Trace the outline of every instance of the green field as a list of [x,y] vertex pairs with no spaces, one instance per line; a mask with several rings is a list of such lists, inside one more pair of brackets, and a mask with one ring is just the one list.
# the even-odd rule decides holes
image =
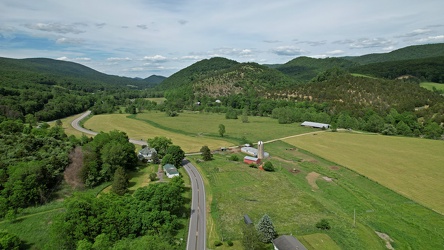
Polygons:
[[444,91],[444,84],[431,82],[422,82],[421,81],[420,86],[429,90],[433,90],[433,88],[437,88],[435,89],[440,90]]
[[442,141],[402,137],[394,137],[374,135],[367,135],[344,133],[320,133],[315,136],[306,136],[286,140],[286,142],[306,150],[351,169],[393,190],[444,215],[444,195],[441,191],[444,190],[444,173],[443,169],[444,157],[444,142]]
[[[256,223],[266,212],[272,219],[278,234],[292,234],[299,238],[306,237],[305,242],[310,242],[309,249],[363,249],[385,249],[385,242],[377,236],[376,231],[388,234],[394,241],[393,246],[397,249],[436,249],[444,244],[444,221],[442,216],[346,168],[300,150],[294,149],[294,146],[281,142],[266,144],[265,148],[272,156],[270,160],[278,170],[273,173],[260,171],[240,162],[232,162],[227,160],[228,155],[216,155],[214,161],[197,163],[198,156],[189,157],[203,174],[207,185],[209,219],[208,223],[209,245],[216,240],[240,240],[241,236],[240,228],[244,214],[248,214]],[[321,232],[314,225],[322,218],[328,219],[333,227],[330,231],[322,231],[333,240],[320,247],[312,235]],[[312,187],[306,177],[313,172],[320,174],[315,180],[317,188]],[[357,216],[356,227],[353,226],[353,212],[355,208]],[[330,177],[334,181],[327,181],[322,177]]]
[[163,113],[153,112],[137,114],[134,118],[143,121],[147,122],[156,127],[190,136],[206,136],[214,138],[219,138],[219,124],[224,124],[226,130],[225,139],[235,142],[240,141],[244,136],[247,141],[255,143],[260,140],[265,141],[292,135],[313,131],[313,129],[299,126],[299,123],[289,124],[278,124],[277,120],[266,117],[250,116],[247,123],[242,123],[241,119],[226,119],[224,114],[186,112],[180,113],[178,117],[168,117]]
[[[101,131],[108,132],[112,130],[118,130],[126,132],[129,137],[135,139],[142,139],[145,141],[149,138],[153,138],[156,136],[164,136],[172,139],[174,145],[179,145],[186,152],[198,152],[202,146],[206,145],[213,149],[231,145],[231,143],[222,140],[218,138],[211,138],[197,135],[193,137],[160,129],[153,126],[145,122],[127,118],[125,114],[113,114],[109,115],[95,115],[85,122],[84,127],[96,131]],[[163,114],[161,115],[164,119],[168,118]]]

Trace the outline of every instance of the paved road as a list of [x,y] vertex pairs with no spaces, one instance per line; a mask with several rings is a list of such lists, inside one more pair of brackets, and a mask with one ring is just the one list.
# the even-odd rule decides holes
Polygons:
[[[86,117],[91,114],[91,111],[87,111],[84,113],[79,117],[72,121],[71,126],[75,129],[83,133],[93,135],[97,135],[98,133],[84,128],[79,125],[79,122]],[[141,145],[147,145],[147,142],[146,142],[142,140],[129,139],[130,142],[134,144]]]
[[[184,167],[191,179],[192,196],[191,213],[189,226],[189,230],[187,242],[187,250],[202,250],[206,249],[206,215],[205,192],[204,187],[203,180],[200,174],[196,168],[188,161],[184,159],[183,163]],[[71,124],[73,128],[83,133],[93,135],[97,135],[98,133],[84,128],[79,125],[80,121],[89,115],[90,115],[91,111],[87,111],[79,117],[74,120]],[[142,145],[147,145],[147,143],[143,141],[139,140],[129,139],[130,142],[135,144]]]
[[202,250],[206,249],[206,213],[205,196],[205,192],[203,180],[200,174],[196,168],[192,164],[186,160],[184,160],[183,163],[184,168],[187,172],[190,177],[191,181],[192,192],[191,215],[189,226],[189,230],[187,244],[187,250]]

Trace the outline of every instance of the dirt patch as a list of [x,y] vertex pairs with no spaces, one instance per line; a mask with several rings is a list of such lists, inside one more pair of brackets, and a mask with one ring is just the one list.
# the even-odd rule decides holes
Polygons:
[[333,180],[332,178],[324,176],[325,177],[322,177],[325,181],[330,182],[334,181]]
[[333,170],[338,170],[341,168],[338,166],[330,166],[330,169]]
[[69,155],[70,162],[71,162],[64,172],[64,179],[67,183],[70,186],[75,189],[80,189],[84,187],[84,185],[82,181],[80,176],[80,172],[83,166],[83,155],[82,148],[80,147],[76,147]]
[[307,180],[311,187],[315,190],[319,189],[319,188],[316,183],[317,178],[321,175],[320,174],[315,172],[310,172],[306,177]]
[[382,239],[386,242],[386,248],[391,250],[395,250],[394,249],[391,244],[391,242],[395,242],[390,238],[390,236],[384,233],[383,233],[376,231],[374,232]]

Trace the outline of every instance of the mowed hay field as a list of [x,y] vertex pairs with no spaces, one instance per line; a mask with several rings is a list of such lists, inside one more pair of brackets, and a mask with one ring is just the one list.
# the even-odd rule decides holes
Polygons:
[[[98,132],[102,131],[107,132],[114,130],[118,130],[127,133],[128,137],[134,139],[141,139],[145,141],[149,138],[153,138],[157,136],[163,136],[172,139],[173,144],[178,145],[186,152],[199,152],[200,148],[205,145],[211,148],[219,148],[225,146],[230,146],[230,143],[219,139],[209,138],[197,135],[193,137],[157,128],[145,122],[127,118],[128,114],[106,114],[104,115],[95,115],[85,122],[84,127],[92,130]],[[166,115],[162,113],[164,117]]]
[[285,140],[286,142],[353,170],[411,199],[444,215],[444,146],[444,141],[429,140],[415,138],[380,136],[382,135],[369,135],[346,133],[320,133],[316,135],[304,136]]
[[444,84],[437,83],[431,82],[422,82],[421,81],[420,86],[429,90],[433,90],[433,86],[434,87],[438,90],[444,90]]
[[139,113],[133,118],[147,122],[158,127],[193,136],[202,135],[214,137],[219,137],[219,124],[224,124],[226,131],[224,136],[228,140],[239,140],[244,137],[247,140],[255,143],[260,140],[265,141],[292,135],[304,133],[313,131],[313,129],[299,126],[299,123],[289,124],[278,124],[278,120],[267,117],[249,116],[248,123],[243,123],[240,115],[238,119],[226,119],[225,114],[188,112],[180,113],[178,117],[167,117],[164,113],[156,112]]

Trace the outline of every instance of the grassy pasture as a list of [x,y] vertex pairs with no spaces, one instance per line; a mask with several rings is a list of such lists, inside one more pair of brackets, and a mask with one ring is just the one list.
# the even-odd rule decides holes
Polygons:
[[314,249],[333,250],[341,250],[327,234],[318,233],[314,233],[316,234],[308,235],[301,237],[301,242],[309,249]]
[[[201,169],[207,188],[208,232],[209,245],[216,240],[241,240],[240,228],[244,214],[248,214],[256,224],[264,213],[269,214],[279,234],[293,234],[299,238],[308,236],[305,242],[310,242],[310,249],[385,249],[385,242],[378,237],[375,231],[386,233],[392,238],[396,249],[434,249],[444,245],[444,221],[442,215],[434,212],[344,167],[318,157],[302,150],[294,149],[294,146],[279,141],[264,145],[266,149],[272,156],[270,160],[278,170],[273,173],[260,171],[240,162],[232,162],[227,160],[228,155],[215,155],[214,161],[197,163],[198,156],[188,157]],[[316,222],[324,218],[330,221],[331,230],[323,232],[333,240],[326,245],[318,247],[313,235],[321,232],[315,226]],[[319,189],[313,189],[306,177],[313,172],[320,174],[315,181]],[[357,214],[356,227],[353,226],[353,213],[355,209]],[[327,181],[322,177],[330,177],[334,181]]]
[[433,90],[433,86],[434,87],[438,90],[443,90],[444,92],[444,84],[437,83],[431,82],[422,82],[421,81],[420,86],[429,90]]
[[[209,138],[197,135],[193,137],[164,130],[155,127],[145,122],[127,118],[125,114],[108,114],[106,115],[96,115],[87,120],[84,125],[85,127],[94,131],[101,131],[108,132],[112,130],[119,130],[127,133],[130,138],[137,139],[142,139],[145,141],[149,138],[153,138],[156,136],[164,136],[172,139],[173,143],[180,146],[186,152],[198,152],[202,146],[206,145],[212,148],[218,148],[229,145],[231,144],[220,139]],[[163,113],[162,116],[166,116]]]
[[443,169],[444,157],[444,142],[440,141],[401,137],[393,137],[374,135],[367,135],[344,133],[320,133],[315,136],[306,136],[286,140],[286,142],[306,150],[351,169],[393,190],[444,215],[444,195],[441,191],[444,190],[444,173]]
[[313,131],[313,129],[299,126],[299,124],[278,124],[277,120],[267,117],[248,116],[249,123],[242,123],[241,119],[225,119],[225,114],[205,113],[200,113],[188,112],[180,113],[178,117],[167,117],[164,113],[154,112],[141,113],[134,117],[135,119],[147,122],[156,127],[190,136],[206,136],[214,138],[221,138],[219,135],[219,124],[225,124],[226,132],[223,139],[238,143],[244,136],[248,142],[256,142],[260,140],[265,141],[292,135]]

